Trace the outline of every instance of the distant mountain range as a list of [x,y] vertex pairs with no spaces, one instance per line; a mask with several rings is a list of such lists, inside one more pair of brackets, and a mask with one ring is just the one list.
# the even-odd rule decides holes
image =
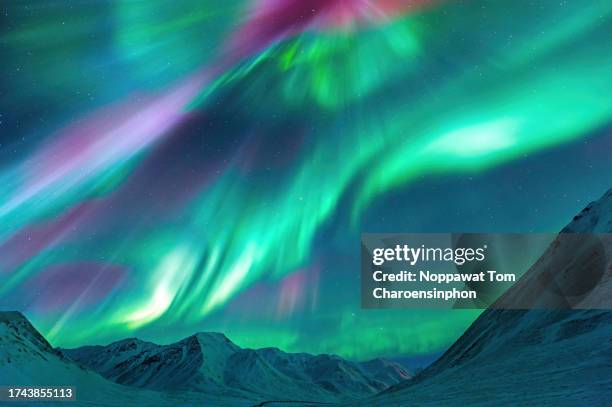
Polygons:
[[381,358],[362,363],[353,362],[334,355],[314,355],[303,353],[286,353],[276,348],[242,349],[220,333],[199,333],[169,345],[160,345],[131,338],[115,342],[105,346],[87,346],[74,349],[54,349],[20,312],[0,312],[0,383],[15,385],[68,385],[77,387],[77,399],[87,402],[96,402],[102,405],[125,405],[126,399],[138,404],[157,405],[185,404],[224,405],[253,405],[264,400],[299,400],[331,403],[367,397],[412,377],[408,371],[397,363]]
[[[271,405],[318,405],[322,404],[378,406],[432,405],[439,406],[476,405],[612,405],[612,311],[605,309],[547,310],[547,301],[564,301],[571,307],[597,307],[603,295],[612,295],[612,239],[606,235],[602,239],[584,242],[588,246],[580,254],[580,262],[568,258],[560,240],[556,240],[528,272],[489,309],[485,311],[445,354],[413,378],[401,365],[382,359],[361,363],[352,362],[336,356],[286,353],[276,348],[242,349],[220,333],[199,333],[169,345],[159,345],[130,338],[104,346],[89,346],[73,349],[54,349],[21,313],[0,312],[0,384],[23,385],[68,385],[77,387],[77,404],[109,406],[138,405],[162,406],[177,405],[234,406]],[[564,229],[564,233],[587,232],[612,233],[612,189],[599,200],[589,205]],[[525,301],[526,294],[540,310],[494,309],[498,307],[512,308],[513,301]],[[605,271],[595,277],[591,271],[593,265]]]
[[314,355],[303,353],[286,353],[276,348],[252,349],[242,349],[220,333],[198,333],[175,343],[162,346],[136,339],[125,339],[106,346],[89,346],[73,349],[61,349],[62,354],[111,381],[128,386],[165,391],[190,391],[249,398],[263,397],[280,399],[290,395],[293,399],[334,401],[350,398],[359,398],[377,393],[392,385],[411,378],[411,374],[399,364],[383,359],[377,359],[363,363],[352,362],[334,355]]

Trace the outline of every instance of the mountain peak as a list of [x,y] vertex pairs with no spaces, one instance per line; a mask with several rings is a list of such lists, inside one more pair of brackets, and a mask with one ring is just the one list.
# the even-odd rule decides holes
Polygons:
[[235,351],[240,348],[230,340],[227,336],[222,333],[216,332],[198,332],[176,343],[178,344],[189,343],[197,343],[202,346],[207,347],[213,346],[214,347],[228,347]]
[[560,233],[609,233],[612,229],[612,187],[599,199],[590,203],[578,214],[571,221]]
[[196,332],[196,333],[191,336],[193,336],[204,339],[213,339],[226,341],[230,341],[228,337],[224,334],[219,332]]
[[144,343],[145,341],[135,337],[129,337],[131,338],[127,338],[121,339],[113,342],[108,346],[118,346],[135,343]]
[[17,311],[0,311],[0,322],[13,322],[24,321],[30,323],[27,319],[21,312]]

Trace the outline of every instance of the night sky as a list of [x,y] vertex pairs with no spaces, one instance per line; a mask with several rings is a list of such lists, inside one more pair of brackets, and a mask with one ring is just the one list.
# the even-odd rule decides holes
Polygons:
[[480,312],[475,310],[360,310],[359,236],[361,232],[557,232],[581,209],[612,186],[612,2],[529,1],[273,0],[241,1],[8,1],[0,8],[0,308],[22,310],[55,346],[104,343],[131,335],[165,344],[198,331],[221,331],[242,347],[275,346],[287,351],[326,352],[362,360],[376,356],[417,357],[438,353],[454,341]]

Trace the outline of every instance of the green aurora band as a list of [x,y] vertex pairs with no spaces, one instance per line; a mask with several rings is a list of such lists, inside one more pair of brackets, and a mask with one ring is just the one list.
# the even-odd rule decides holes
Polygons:
[[[509,1],[442,3],[424,11],[347,28],[310,29],[273,44],[215,78],[186,104],[188,115],[226,104],[246,123],[273,121],[280,117],[299,121],[305,140],[282,171],[247,173],[238,153],[213,174],[212,181],[189,186],[194,192],[167,216],[130,229],[86,239],[58,236],[57,241],[0,275],[0,298],[27,289],[28,280],[55,265],[93,261],[129,268],[129,275],[93,306],[84,306],[94,283],[61,312],[32,311],[32,317],[54,344],[68,346],[138,335],[164,343],[196,329],[221,330],[241,346],[275,346],[291,351],[330,352],[360,359],[382,355],[426,354],[445,348],[478,315],[478,311],[368,312],[358,309],[358,289],[351,285],[333,301],[329,289],[309,280],[299,287],[302,308],[277,316],[277,297],[262,298],[259,310],[250,312],[238,304],[232,313],[232,303],[262,283],[277,290],[295,283],[290,277],[315,269],[316,242],[322,230],[338,219],[357,233],[363,216],[374,200],[426,177],[478,173],[536,152],[584,138],[609,124],[612,118],[612,41],[612,3],[520,5]],[[111,92],[93,79],[84,85],[106,102],[131,90],[150,86],[149,93],[171,88],[182,77],[214,59],[215,49],[239,20],[240,6],[208,2],[200,7],[186,1],[170,7],[157,2],[117,2],[111,12],[116,18],[112,45],[130,83]],[[116,195],[150,156],[146,149],[114,162],[112,166],[70,189],[27,201],[0,217],[6,229],[0,233],[0,245],[26,225],[43,223],[81,202]],[[53,31],[51,22],[33,29],[19,30],[2,36],[4,47],[22,48],[28,44],[38,44]],[[17,162],[2,168],[0,200],[7,201],[20,192],[22,166]],[[39,76],[41,83],[57,83],[55,94],[75,90],[79,79],[64,77],[57,62]],[[92,51],[84,36],[84,23],[73,22],[68,33],[80,39],[61,46],[69,59]],[[262,127],[244,125],[259,138],[273,137]],[[162,8],[168,18],[155,20],[159,14],[143,12],[140,8]],[[89,111],[93,106],[84,101],[78,111]],[[38,94],[46,100],[57,96]],[[201,138],[210,137],[203,128]],[[207,39],[201,44],[194,37]]]

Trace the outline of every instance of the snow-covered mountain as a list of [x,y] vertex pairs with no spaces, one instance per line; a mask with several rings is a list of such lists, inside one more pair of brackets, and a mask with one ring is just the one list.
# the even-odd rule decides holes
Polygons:
[[[252,399],[213,396],[201,393],[164,393],[123,386],[105,379],[98,374],[74,362],[52,347],[20,312],[0,312],[0,384],[11,386],[70,386],[76,388],[77,402],[70,402],[71,405],[121,406],[132,405],[171,406],[181,405],[234,406],[249,406],[254,404]],[[40,405],[51,406],[54,402],[44,401]],[[28,402],[27,405],[35,405],[35,402]],[[66,402],[58,402],[57,405],[64,405]]]
[[99,376],[80,367],[73,363],[52,347],[20,312],[0,312],[0,383],[7,384],[17,384],[21,385],[39,383],[54,384],[62,381],[65,375],[80,381],[104,381]]
[[[584,239],[577,252],[570,256],[564,238],[558,239],[516,284],[489,309],[484,312],[444,355],[412,380],[395,385],[373,398],[362,403],[366,405],[456,405],[460,404],[479,405],[612,405],[612,310],[608,309],[544,309],[553,306],[580,307],[584,308],[602,306],[602,295],[609,301],[612,295],[610,280],[612,273],[612,247],[610,235]],[[587,232],[612,233],[612,189],[599,200],[586,207],[562,232],[567,233]],[[504,307],[513,308],[513,303],[524,304],[527,300],[538,309],[493,309]],[[559,298],[565,299],[565,303],[559,303]]]
[[250,397],[259,396],[270,399],[321,400],[332,401],[363,397],[374,394],[411,377],[405,369],[396,363],[380,359],[362,363],[351,362],[334,355],[312,355],[304,353],[286,353],[276,348],[252,349],[241,349],[221,333],[199,333],[169,345],[158,345],[131,338],[112,343],[107,346],[89,346],[73,349],[63,349],[62,353],[71,359],[111,380],[124,385],[163,391],[188,391],[237,397]]
[[382,390],[401,381],[410,379],[412,375],[402,366],[394,362],[380,358],[365,362],[359,363],[346,360],[335,355],[312,355],[304,353],[286,353],[274,348],[266,348],[255,351],[269,363],[284,374],[295,380],[304,380],[335,394],[358,395],[371,394]]
[[[161,390],[174,390],[197,389],[208,391],[223,391],[222,380],[223,371],[220,363],[234,353],[238,348],[221,334],[196,334],[172,345],[162,346],[132,338],[124,339],[106,346],[87,346],[80,348],[61,351],[67,356],[108,379],[124,385]],[[206,355],[206,363],[204,363],[204,355]]]
[[160,345],[131,338],[118,341],[106,346],[87,346],[75,349],[54,349],[20,312],[0,312],[0,382],[4,385],[71,386],[77,388],[77,403],[103,405],[192,405],[229,406],[252,405],[267,400],[291,400],[338,401],[367,396],[412,377],[400,364],[380,359],[362,363],[351,362],[334,355],[312,355],[304,353],[286,353],[274,347],[256,350],[240,348],[221,333],[199,333],[169,345]]

